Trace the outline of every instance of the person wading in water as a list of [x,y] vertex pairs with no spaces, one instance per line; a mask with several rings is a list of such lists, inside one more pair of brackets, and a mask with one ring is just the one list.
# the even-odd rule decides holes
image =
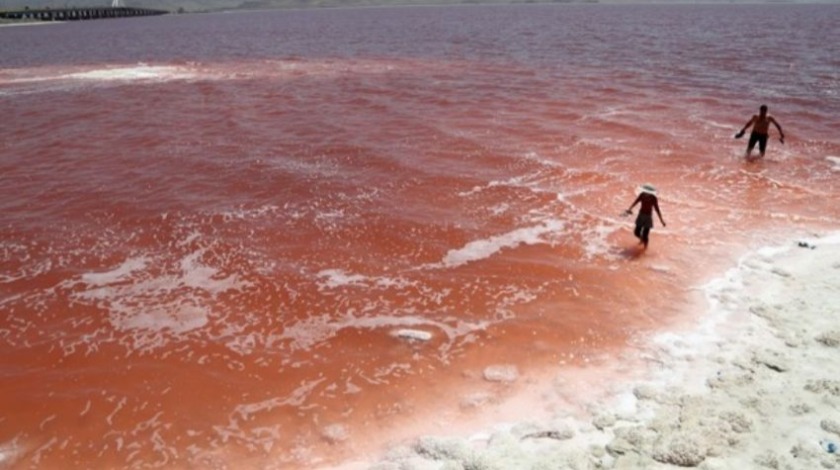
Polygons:
[[639,213],[636,219],[636,226],[633,234],[644,244],[644,248],[647,248],[649,241],[649,233],[653,226],[653,220],[652,211],[655,210],[663,227],[666,226],[661,214],[658,204],[655,187],[650,184],[646,184],[641,186],[639,195],[630,207],[625,213],[631,216],[633,207],[637,204],[641,204]]
[[760,155],[759,158],[764,157],[769,133],[769,127],[771,123],[778,129],[780,136],[780,142],[784,145],[784,134],[780,125],[772,116],[767,115],[768,109],[766,105],[760,105],[760,115],[754,115],[735,136],[736,139],[744,136],[746,130],[751,126],[753,128],[750,136],[746,153],[746,158],[750,158],[754,147],[758,142]]

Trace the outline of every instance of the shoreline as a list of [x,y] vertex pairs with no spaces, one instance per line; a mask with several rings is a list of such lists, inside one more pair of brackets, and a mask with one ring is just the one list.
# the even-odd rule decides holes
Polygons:
[[30,26],[37,26],[53,24],[58,24],[65,23],[62,21],[22,21],[18,22],[0,22],[0,28],[7,27]]
[[[840,360],[840,309],[833,306],[840,304],[840,231],[817,238],[796,239],[782,246],[760,248],[741,257],[737,265],[703,286],[708,313],[646,338],[643,343],[614,360],[591,367],[555,370],[547,388],[525,390],[504,407],[522,410],[516,421],[503,422],[469,435],[425,436],[392,446],[380,456],[359,456],[358,460],[327,468],[342,470],[374,470],[468,468],[492,470],[512,469],[573,468],[659,469],[691,467],[711,470],[737,468],[840,468]],[[584,413],[557,404],[577,394]],[[555,404],[542,409],[533,400]],[[605,387],[602,382],[606,377],[618,378]],[[591,387],[600,387],[604,393],[595,395]]]

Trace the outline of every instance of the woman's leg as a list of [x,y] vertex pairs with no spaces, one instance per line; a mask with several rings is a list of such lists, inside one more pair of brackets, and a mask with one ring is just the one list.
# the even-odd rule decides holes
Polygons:
[[645,248],[647,248],[649,240],[650,227],[645,227],[642,229],[641,236],[642,241],[644,244]]

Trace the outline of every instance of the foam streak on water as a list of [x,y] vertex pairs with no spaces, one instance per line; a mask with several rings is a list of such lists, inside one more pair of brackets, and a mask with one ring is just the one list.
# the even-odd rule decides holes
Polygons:
[[[635,340],[697,311],[695,290],[749,249],[836,227],[840,218],[837,183],[840,64],[830,44],[840,43],[838,9],[829,5],[532,5],[325,10],[161,17],[0,29],[0,76],[0,370],[0,467],[206,468],[237,464],[249,467],[309,468],[334,462],[427,429],[467,418],[474,407],[497,403],[547,367],[579,366],[619,353]],[[655,226],[650,249],[642,255],[623,213],[644,181],[657,185],[667,227]],[[785,128],[785,145],[772,133],[767,156],[758,162],[743,160],[745,142],[731,137],[764,102]]]

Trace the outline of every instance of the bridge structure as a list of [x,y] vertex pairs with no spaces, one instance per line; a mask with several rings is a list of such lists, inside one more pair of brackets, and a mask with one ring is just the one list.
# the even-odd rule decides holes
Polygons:
[[0,11],[0,18],[16,20],[45,21],[69,21],[127,17],[148,16],[168,14],[167,11],[142,8],[126,7],[121,0],[113,0],[110,7],[77,7],[46,9],[33,9]]

